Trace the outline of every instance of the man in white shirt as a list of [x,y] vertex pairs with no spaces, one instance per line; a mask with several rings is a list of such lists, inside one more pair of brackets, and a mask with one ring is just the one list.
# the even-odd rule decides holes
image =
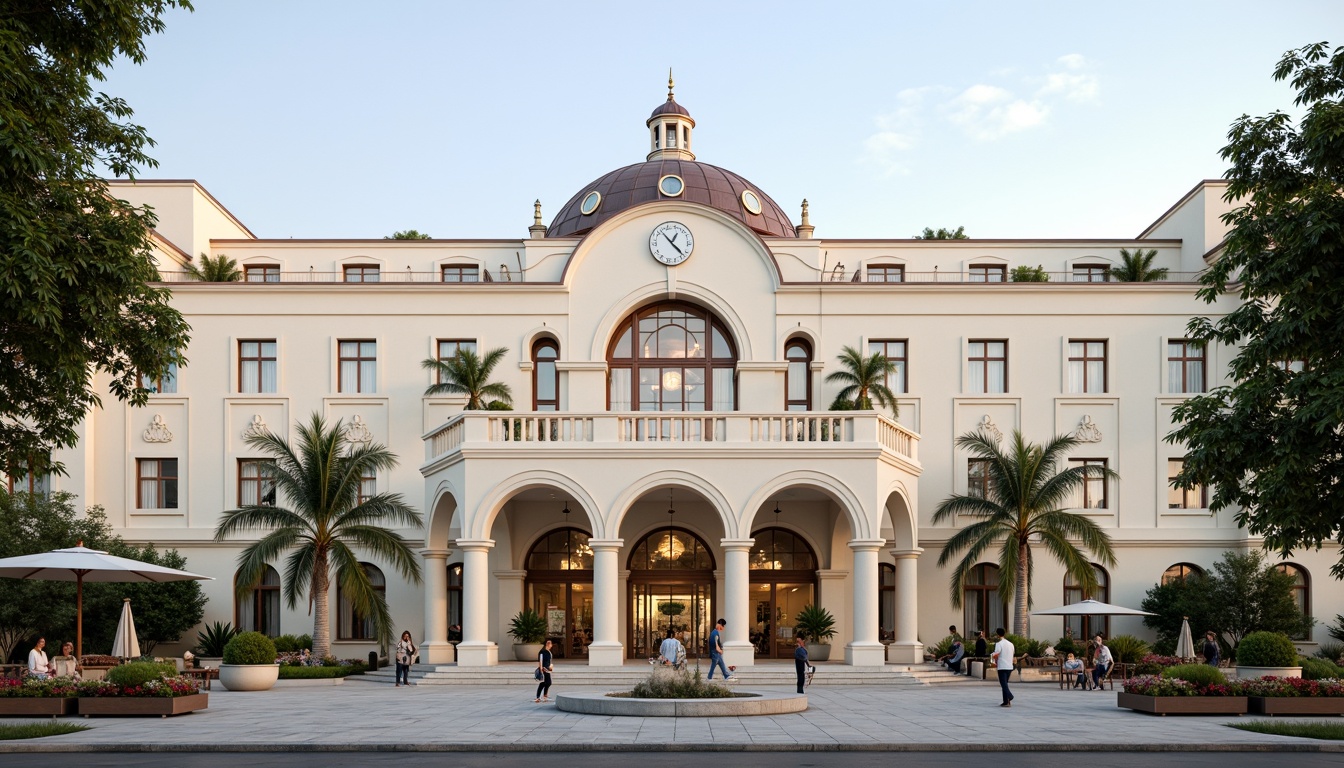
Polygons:
[[684,657],[684,651],[681,642],[676,638],[673,629],[668,629],[666,636],[660,646],[660,657],[661,663],[669,666],[678,667]]
[[1011,702],[1015,698],[1009,689],[1009,679],[1014,667],[1015,648],[1012,642],[1006,639],[1004,629],[998,627],[996,631],[997,641],[990,659],[995,665],[1003,696],[1001,707],[1011,707]]

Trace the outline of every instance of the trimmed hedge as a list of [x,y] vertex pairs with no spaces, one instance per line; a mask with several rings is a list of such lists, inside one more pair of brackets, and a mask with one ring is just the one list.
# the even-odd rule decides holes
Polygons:
[[1224,673],[1218,668],[1202,664],[1184,664],[1166,668],[1162,671],[1161,676],[1168,679],[1177,679],[1184,680],[1199,687],[1215,684],[1222,685],[1228,682]]
[[280,666],[279,679],[322,679],[341,678],[346,676],[364,674],[366,667],[363,663],[353,665],[308,667],[300,667],[284,665]]
[[1335,679],[1344,679],[1344,670],[1331,661],[1317,658],[1299,658],[1302,669],[1302,678],[1312,680]]
[[1236,651],[1237,666],[1264,667],[1297,667],[1298,653],[1293,642],[1286,634],[1264,631],[1250,633],[1241,640]]
[[119,665],[108,670],[106,676],[107,681],[114,684],[130,687],[139,686],[150,681],[178,675],[174,663],[163,663],[138,661]]
[[276,647],[272,640],[262,633],[253,631],[239,634],[232,638],[226,645],[223,652],[223,663],[234,665],[259,665],[275,663],[277,655]]

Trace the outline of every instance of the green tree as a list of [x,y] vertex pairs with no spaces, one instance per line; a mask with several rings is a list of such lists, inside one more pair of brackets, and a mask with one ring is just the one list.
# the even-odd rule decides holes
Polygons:
[[432,239],[432,235],[421,233],[414,229],[409,229],[395,232],[390,236],[386,236],[382,239],[393,240],[427,240]]
[[[190,580],[162,583],[105,583],[85,585],[84,644],[86,648],[111,648],[115,631],[122,609],[123,598],[129,598],[138,639],[143,654],[151,656],[156,645],[175,642],[202,620],[207,599],[199,581]],[[107,550],[110,554],[181,570],[188,570],[186,558],[173,548],[159,553],[151,543],[140,548],[117,540],[109,543]]]
[[[464,394],[469,398],[463,410],[498,409],[497,402],[506,408],[511,405],[512,394],[507,384],[489,381],[493,371],[509,351],[505,348],[497,348],[486,352],[484,356],[478,356],[474,350],[465,347],[458,350],[455,356],[442,360],[431,358],[422,361],[422,367],[437,374],[438,382],[425,389],[425,395]],[[495,399],[487,403],[486,397]]]
[[1274,73],[1275,80],[1291,79],[1303,116],[1296,126],[1282,111],[1261,118],[1241,117],[1232,126],[1222,157],[1229,162],[1227,200],[1240,204],[1222,217],[1230,227],[1222,254],[1202,277],[1198,296],[1208,303],[1221,302],[1230,290],[1240,298],[1237,306],[1220,319],[1194,318],[1187,329],[1192,338],[1236,350],[1228,372],[1232,383],[1188,400],[1174,409],[1175,428],[1166,441],[1186,447],[1186,464],[1176,481],[1183,489],[1202,484],[1212,489],[1211,510],[1235,509],[1238,523],[1264,539],[1265,547],[1287,556],[1297,548],[1318,548],[1331,541],[1342,551],[1331,570],[1336,579],[1344,577],[1344,481],[1344,359],[1338,352],[1344,334],[1344,284],[1335,278],[1344,248],[1344,129],[1344,46],[1330,51],[1323,42],[1285,53]]
[[[874,402],[891,410],[894,417],[899,415],[899,408],[895,395],[886,384],[886,376],[897,371],[896,365],[880,352],[866,357],[853,347],[844,346],[838,358],[842,369],[831,373],[824,379],[828,383],[839,383],[843,385],[832,406],[832,410],[873,410]],[[843,407],[846,402],[852,404],[852,408]]]
[[1034,267],[1022,265],[1013,268],[1010,273],[1010,278],[1012,282],[1036,282],[1038,283],[1049,282],[1049,275],[1041,265]]
[[186,0],[110,0],[98,3],[57,0],[46,3],[6,3],[0,11],[0,188],[0,406],[0,468],[11,470],[25,463],[42,470],[53,450],[76,445],[80,420],[101,401],[94,385],[95,374],[105,375],[115,398],[143,406],[148,393],[138,385],[141,373],[158,379],[173,363],[182,364],[189,328],[179,312],[169,305],[169,291],[148,284],[159,279],[151,254],[152,211],[115,198],[101,178],[106,167],[116,176],[133,177],[138,168],[156,165],[143,151],[152,143],[143,128],[128,121],[133,113],[125,101],[92,90],[114,60],[123,57],[137,64],[145,61],[144,36],[163,30],[162,16],[170,7],[190,7]]
[[[1156,633],[1155,652],[1173,656],[1184,618],[1188,619],[1193,638],[1197,641],[1208,630],[1217,631],[1209,598],[1211,590],[1210,576],[1193,573],[1164,583],[1158,583],[1148,590],[1141,604],[1141,609],[1155,615],[1143,617],[1143,623]],[[1228,646],[1223,650],[1230,651],[1232,647]]]
[[236,261],[222,254],[212,259],[208,254],[202,253],[199,257],[199,264],[188,264],[186,270],[195,280],[203,282],[235,282],[241,279],[242,273],[237,267]]
[[223,541],[231,535],[263,530],[264,536],[245,547],[238,557],[237,594],[244,595],[261,579],[268,565],[288,553],[281,585],[287,605],[293,610],[300,595],[306,595],[314,617],[313,654],[320,658],[330,654],[329,592],[333,576],[356,613],[371,618],[380,644],[387,645],[392,637],[391,616],[383,593],[374,589],[354,549],[390,563],[403,577],[420,583],[419,560],[405,540],[387,526],[421,527],[421,516],[396,493],[378,493],[361,498],[363,478],[391,471],[397,464],[397,457],[380,444],[372,443],[357,447],[346,440],[342,422],[330,425],[316,412],[307,424],[297,424],[297,443],[269,433],[248,438],[247,445],[274,458],[274,462],[262,464],[264,477],[274,482],[288,506],[252,505],[225,511],[215,531],[215,541]]
[[926,227],[920,235],[916,235],[913,239],[928,240],[951,240],[970,239],[964,232],[964,227],[960,226],[953,230],[945,228],[940,228],[936,230]]
[[1096,464],[1086,464],[1057,471],[1071,450],[1081,444],[1070,436],[1057,436],[1044,446],[1028,443],[1016,429],[1006,452],[995,438],[980,430],[959,437],[956,444],[976,459],[984,460],[988,481],[987,494],[950,495],[936,507],[932,523],[955,525],[959,515],[976,520],[955,533],[944,546],[937,563],[942,567],[960,555],[950,582],[950,596],[954,606],[961,607],[965,583],[975,566],[990,549],[998,546],[998,564],[1007,578],[1000,578],[998,590],[1001,599],[1014,602],[1013,632],[1029,637],[1030,588],[1034,566],[1032,548],[1033,538],[1061,563],[1086,595],[1096,592],[1098,584],[1088,551],[1103,565],[1115,564],[1111,537],[1090,518],[1067,510],[1068,503],[1088,478],[1119,479],[1114,471]]
[[1154,249],[1145,250],[1140,247],[1131,253],[1128,249],[1122,248],[1120,252],[1122,262],[1120,266],[1108,269],[1107,274],[1109,279],[1120,282],[1143,282],[1160,281],[1166,279],[1169,272],[1168,268],[1152,268],[1152,263],[1158,252]]

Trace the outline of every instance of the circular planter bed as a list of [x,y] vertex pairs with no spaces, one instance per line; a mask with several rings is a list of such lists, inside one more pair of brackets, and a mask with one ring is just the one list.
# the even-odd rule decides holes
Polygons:
[[219,681],[228,691],[263,691],[271,689],[279,678],[279,665],[273,664],[222,664],[219,669]]
[[721,699],[640,699],[600,693],[585,693],[573,694],[561,693],[556,696],[557,709],[568,712],[613,716],[654,717],[724,717],[785,714],[807,710],[807,697],[801,694],[752,693]]
[[1236,678],[1244,680],[1265,677],[1300,678],[1302,670],[1301,666],[1293,667],[1267,667],[1239,666],[1235,668]]
[[208,693],[198,693],[189,695],[170,697],[134,696],[83,697],[78,700],[78,714],[85,716],[150,716],[169,717],[207,708],[208,704]]
[[1244,714],[1248,712],[1248,698],[1244,696],[1153,696],[1122,692],[1117,693],[1117,707],[1160,715],[1173,714],[1195,714],[1199,715],[1222,714]]

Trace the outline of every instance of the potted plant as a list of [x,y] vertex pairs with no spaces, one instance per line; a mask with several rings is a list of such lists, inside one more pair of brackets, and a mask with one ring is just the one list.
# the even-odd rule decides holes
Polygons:
[[199,632],[197,650],[195,657],[197,665],[201,668],[218,668],[222,662],[223,651],[225,646],[238,632],[231,624],[216,621]]
[[675,601],[667,601],[659,604],[658,609],[663,615],[671,617],[680,615],[685,611],[686,605],[683,603]]
[[1311,680],[1300,678],[1284,678],[1269,677],[1242,682],[1242,687],[1248,695],[1251,713],[1277,715],[1344,715],[1344,682],[1336,679],[1322,680]]
[[229,691],[263,691],[271,689],[279,678],[276,647],[270,638],[258,632],[244,632],[233,637],[224,648],[219,680]]
[[831,649],[830,641],[836,634],[834,617],[829,611],[814,604],[809,604],[802,609],[796,617],[795,630],[807,640],[807,650],[810,661],[828,661]]
[[510,625],[509,634],[517,641],[513,646],[516,659],[520,661],[536,661],[540,652],[547,633],[547,626],[545,618],[535,610],[525,609],[513,617]]
[[1285,634],[1261,631],[1250,633],[1243,638],[1236,648],[1237,674],[1238,679],[1251,679],[1268,676],[1279,677],[1301,677],[1302,669],[1298,661],[1297,650],[1292,640]]

